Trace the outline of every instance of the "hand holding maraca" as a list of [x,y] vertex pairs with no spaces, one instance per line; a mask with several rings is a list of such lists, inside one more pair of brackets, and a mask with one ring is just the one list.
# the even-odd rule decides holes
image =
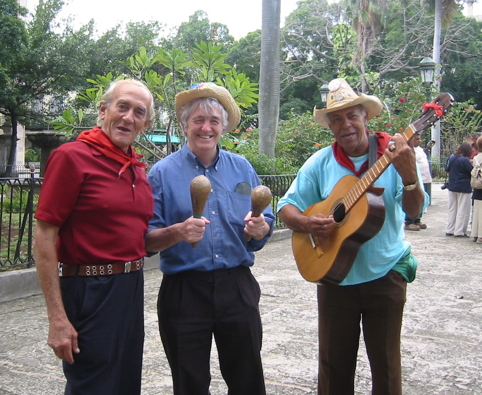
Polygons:
[[[211,184],[208,178],[203,175],[199,175],[192,180],[190,186],[191,199],[194,218],[201,218],[206,202],[211,191]],[[190,243],[194,249],[198,244],[196,241],[195,243]]]
[[[265,208],[269,205],[272,199],[272,194],[269,188],[263,185],[259,185],[252,190],[251,195],[252,210],[251,214],[251,218],[256,217],[260,217]],[[251,235],[245,233],[245,240],[248,241],[251,239]],[[263,227],[264,225],[264,217],[263,219]]]

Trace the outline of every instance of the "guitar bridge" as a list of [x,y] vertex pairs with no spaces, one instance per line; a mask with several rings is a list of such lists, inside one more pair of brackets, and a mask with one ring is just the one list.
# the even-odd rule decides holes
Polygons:
[[317,251],[318,257],[319,258],[324,254],[322,249],[317,243],[315,239],[312,234],[309,234],[309,237],[312,247]]

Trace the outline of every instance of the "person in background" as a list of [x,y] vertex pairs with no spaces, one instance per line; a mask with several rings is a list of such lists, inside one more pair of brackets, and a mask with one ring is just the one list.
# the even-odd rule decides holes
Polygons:
[[[150,171],[148,178],[153,188],[155,207],[146,240],[146,249],[150,252],[160,251],[160,268],[163,273],[157,304],[160,335],[171,370],[175,395],[209,395],[210,377],[210,357],[213,335],[216,342],[221,372],[228,387],[228,393],[234,395],[262,395],[266,393],[261,357],[262,327],[259,309],[260,288],[250,269],[254,262],[254,252],[263,247],[273,231],[274,216],[270,205],[258,217],[251,216],[251,190],[261,183],[250,163],[242,157],[220,149],[218,144],[222,135],[235,129],[240,121],[240,110],[228,90],[213,83],[197,83],[189,90],[178,93],[175,98],[177,119],[188,140],[182,149],[157,162]],[[201,219],[193,217],[190,190],[190,182],[198,175],[205,175],[211,183],[211,190]],[[191,243],[198,243],[196,248],[191,248]]]
[[45,299],[49,323],[48,345],[53,349],[56,356],[63,360],[63,369],[67,380],[65,394],[137,395],[141,393],[141,379],[144,333],[144,299],[143,258],[146,254],[144,239],[153,210],[152,190],[146,178],[145,164],[141,163],[132,145],[136,137],[150,127],[154,113],[153,97],[149,90],[139,81],[129,79],[114,82],[102,97],[99,108],[98,127],[82,132],[74,142],[66,143],[54,151],[49,158],[35,216],[37,220],[34,251],[37,272]]
[[[482,244],[482,189],[478,189],[474,188],[472,193],[473,205],[473,210],[471,230],[471,236],[476,244]],[[476,146],[478,153],[473,159],[473,162],[482,163],[482,137],[479,137],[476,142]]]
[[[432,182],[432,178],[429,164],[426,152],[420,145],[421,138],[420,133],[416,133],[411,141],[414,148],[415,155],[417,164],[421,174],[424,190],[428,193],[430,189],[430,185]],[[418,231],[421,229],[426,229],[427,225],[421,222],[421,214],[420,217],[416,219],[412,219],[406,216],[405,221],[405,230],[414,231]]]
[[[372,395],[402,395],[400,340],[403,310],[406,299],[407,282],[414,280],[417,260],[411,253],[411,246],[405,239],[403,225],[406,213],[412,218],[417,218],[428,203],[428,195],[424,193],[413,150],[401,134],[391,135],[384,133],[376,133],[378,158],[385,153],[392,164],[381,175],[373,186],[385,188],[382,195],[385,208],[385,215],[382,228],[376,235],[361,246],[350,270],[339,285],[323,280],[317,287],[319,326],[319,364],[318,395],[346,395],[355,393],[355,375],[361,327],[372,372]],[[360,177],[368,170],[369,136],[366,123],[382,111],[382,103],[377,97],[363,94],[358,96],[342,77],[330,82],[326,109],[314,110],[314,119],[322,126],[331,130],[335,139],[334,143],[311,156],[300,169],[296,178],[285,195],[278,203],[279,216],[291,230],[312,234],[314,240],[338,235],[335,220],[329,212],[306,216],[302,213],[312,205],[328,198],[340,179],[347,175]]]
[[465,237],[469,237],[466,233],[469,221],[471,205],[471,195],[472,189],[470,183],[472,165],[469,158],[472,156],[472,148],[470,143],[464,142],[458,148],[455,154],[451,155],[448,161],[446,170],[449,174],[448,179],[448,188],[449,193],[448,200],[448,220],[446,230],[446,236]]
[[473,152],[472,153],[471,159],[477,155],[480,151],[477,146],[477,141],[480,136],[482,136],[482,133],[480,132],[475,132],[470,138],[472,149]]

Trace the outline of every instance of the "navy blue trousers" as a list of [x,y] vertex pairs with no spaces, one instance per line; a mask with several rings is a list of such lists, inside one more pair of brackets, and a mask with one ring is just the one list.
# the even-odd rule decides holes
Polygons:
[[64,373],[67,379],[65,395],[138,395],[141,391],[142,360],[144,337],[144,279],[142,270],[131,273],[92,277],[64,277],[60,279],[63,302],[69,319],[78,333],[80,353],[74,355],[73,365],[63,361]]
[[171,368],[175,395],[208,395],[211,378],[210,369],[210,358],[213,335],[216,342],[219,358],[221,373],[228,387],[228,395],[266,395],[260,352],[262,341],[262,328],[258,305],[260,296],[260,287],[248,267],[237,268],[204,272],[189,271],[163,277],[158,299],[158,314],[161,339]]

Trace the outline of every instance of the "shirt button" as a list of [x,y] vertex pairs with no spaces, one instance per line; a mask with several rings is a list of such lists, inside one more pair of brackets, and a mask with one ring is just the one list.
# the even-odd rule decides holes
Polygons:
[[219,258],[219,255],[217,254],[216,253],[215,258]]
[[206,173],[209,173],[209,169],[206,169]]
[[213,216],[215,214],[217,213],[214,211],[212,211]]

